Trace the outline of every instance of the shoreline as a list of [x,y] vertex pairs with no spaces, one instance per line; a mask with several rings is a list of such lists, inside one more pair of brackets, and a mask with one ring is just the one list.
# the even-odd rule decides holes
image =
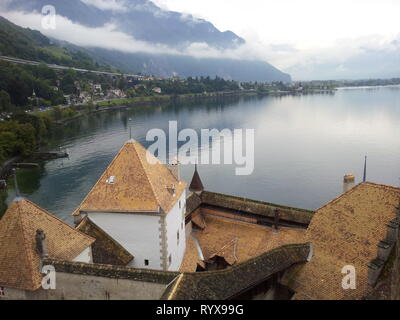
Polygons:
[[[58,127],[62,127],[71,122],[79,119],[85,116],[89,116],[94,114],[111,111],[121,110],[134,107],[138,107],[149,106],[176,101],[192,101],[198,99],[200,100],[207,99],[238,96],[245,96],[268,95],[268,93],[263,93],[261,94],[255,91],[245,90],[247,91],[216,92],[204,94],[193,94],[171,95],[166,95],[120,99],[105,101],[95,104],[94,103],[95,109],[88,112],[84,112],[85,105],[80,106],[79,110],[79,114],[73,116],[73,117],[51,122]],[[16,163],[23,160],[23,157],[19,156],[15,156],[6,160],[0,164],[0,180],[8,180],[11,174],[11,170]]]
[[59,126],[63,126],[70,122],[78,119],[84,116],[87,116],[98,113],[125,109],[135,107],[151,106],[163,103],[178,101],[190,101],[217,98],[240,96],[247,96],[270,95],[267,93],[261,93],[254,91],[250,91],[246,90],[246,91],[216,92],[204,94],[192,94],[170,95],[165,95],[145,97],[125,98],[104,101],[94,104],[95,109],[85,113],[84,111],[85,105],[80,106],[79,111],[80,113],[70,118],[66,118],[58,121],[53,121],[53,124]]
[[0,180],[8,180],[11,175],[11,171],[14,165],[15,164],[19,162],[22,158],[21,156],[17,156],[9,159],[0,164]]
[[343,90],[360,89],[365,89],[382,88],[400,88],[400,84],[395,85],[393,84],[391,85],[381,85],[363,86],[351,86],[337,87],[338,90]]

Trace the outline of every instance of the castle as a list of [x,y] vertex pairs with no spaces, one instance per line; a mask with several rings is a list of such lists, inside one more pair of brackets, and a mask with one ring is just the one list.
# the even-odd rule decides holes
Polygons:
[[[397,299],[400,291],[399,262],[400,188],[365,182],[344,190],[345,192],[316,211],[306,210],[209,192],[205,190],[196,166],[187,196],[187,184],[180,178],[179,163],[169,166],[163,165],[138,143],[132,140],[126,143],[73,214],[76,227],[71,227],[24,198],[16,198],[0,221],[0,299],[155,299],[178,300],[269,299],[357,299],[388,298]],[[352,265],[356,273],[355,288],[343,287],[343,269]],[[43,266],[51,266],[55,271],[55,286],[49,289],[43,286]]]

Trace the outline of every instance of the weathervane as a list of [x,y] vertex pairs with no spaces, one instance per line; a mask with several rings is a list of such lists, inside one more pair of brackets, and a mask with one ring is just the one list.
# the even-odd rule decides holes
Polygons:
[[129,139],[132,140],[132,128],[131,123],[132,119],[130,117],[128,121],[129,123]]
[[367,172],[367,156],[365,156],[364,171],[363,182],[366,182]]

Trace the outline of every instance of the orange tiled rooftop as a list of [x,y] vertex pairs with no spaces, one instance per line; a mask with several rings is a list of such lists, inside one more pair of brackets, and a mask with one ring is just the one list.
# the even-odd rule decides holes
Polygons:
[[[387,232],[387,224],[397,217],[397,208],[400,202],[400,188],[370,183],[362,183],[319,209],[307,230],[305,240],[311,242],[314,248],[314,256],[311,261],[306,264],[296,267],[288,276],[285,281],[297,292],[293,299],[325,299],[329,300],[342,299],[359,299],[366,296],[372,288],[368,284],[368,265],[377,255],[377,244],[386,238]],[[342,285],[342,268],[348,265],[354,266],[356,270],[356,290],[343,290]]]
[[[123,147],[108,167],[77,210],[72,214],[76,216],[82,211],[119,212],[151,211],[156,213],[160,210],[168,213],[178,200],[186,188],[186,183],[182,181],[178,181],[168,168],[158,160],[141,145],[137,142],[129,141]],[[175,196],[172,196],[172,187],[175,187]],[[147,159],[152,159],[151,163]]]
[[[291,244],[306,243],[305,236],[306,230],[282,227],[275,233],[273,228],[260,226],[227,218],[214,216],[205,214],[203,217],[205,226],[204,230],[194,231],[194,235],[200,245],[205,260],[217,255],[224,257],[230,264],[242,262],[260,255],[265,252],[286,245]],[[200,259],[193,239],[189,239],[187,250],[183,264],[180,271],[185,272],[194,272]]]

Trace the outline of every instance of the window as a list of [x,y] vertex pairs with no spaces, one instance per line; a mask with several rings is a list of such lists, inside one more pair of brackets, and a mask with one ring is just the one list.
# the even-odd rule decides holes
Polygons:
[[116,177],[114,176],[110,176],[106,181],[107,184],[115,184],[115,181]]
[[180,235],[178,230],[177,235],[177,242],[179,246],[179,241]]
[[145,262],[145,266],[149,266],[149,260],[146,259]]
[[172,261],[172,257],[173,256],[169,255],[169,265],[171,265]]

